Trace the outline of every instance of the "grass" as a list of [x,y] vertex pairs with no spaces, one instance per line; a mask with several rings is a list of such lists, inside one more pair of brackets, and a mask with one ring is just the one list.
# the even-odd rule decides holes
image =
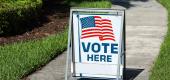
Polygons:
[[53,58],[55,56],[61,53],[66,49],[67,43],[67,32],[65,31],[66,32],[55,35],[52,35],[48,37],[44,38],[40,40],[36,40],[24,42],[21,42],[8,45],[2,46],[0,46],[0,80],[18,80],[23,76],[28,73],[34,71],[34,70],[42,65],[43,65]]
[[168,11],[168,31],[163,43],[162,42],[160,53],[155,63],[154,62],[154,67],[152,69],[150,77],[150,80],[169,80],[170,78],[170,0],[159,0],[159,1]]
[[[36,69],[49,62],[52,58],[61,53],[66,49],[67,43],[67,30],[62,33],[54,35],[44,38],[40,40],[27,41],[23,42],[16,43],[3,46],[0,46],[0,80],[19,80],[24,76],[25,76],[31,72],[36,70]],[[76,5],[80,7],[103,8],[109,8],[111,7],[111,3],[107,1],[92,1],[88,2],[86,1],[78,4]]]

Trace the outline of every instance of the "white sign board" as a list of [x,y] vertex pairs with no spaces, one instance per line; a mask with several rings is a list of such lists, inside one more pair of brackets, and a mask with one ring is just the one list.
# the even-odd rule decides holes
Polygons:
[[124,39],[123,41],[124,17],[124,11],[120,10],[113,10],[87,9],[75,9],[71,11],[71,16],[70,31],[69,35],[71,36],[70,39],[70,44],[68,45],[71,45],[69,49],[71,49],[69,53],[71,52],[72,54],[72,60],[71,71],[74,77],[86,77],[91,78],[89,77],[104,78],[108,78],[121,79],[123,74],[124,59],[122,59],[123,45]]

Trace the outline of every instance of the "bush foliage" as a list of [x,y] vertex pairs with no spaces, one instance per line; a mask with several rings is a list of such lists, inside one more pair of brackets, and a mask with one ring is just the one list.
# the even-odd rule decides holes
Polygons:
[[17,32],[18,33],[22,32],[25,27],[24,25],[30,21],[36,18],[37,16],[38,18],[38,13],[42,5],[42,0],[0,0],[0,35],[5,34],[12,34]]

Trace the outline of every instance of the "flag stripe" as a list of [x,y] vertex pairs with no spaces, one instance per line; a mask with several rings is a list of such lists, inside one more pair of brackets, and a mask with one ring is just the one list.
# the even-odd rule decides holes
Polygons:
[[97,36],[97,37],[102,35],[90,35],[88,36],[81,37],[81,39],[86,38],[92,37],[96,37]]
[[105,38],[100,40],[102,40],[102,41],[106,40],[110,40],[115,41],[115,39],[111,38]]
[[95,27],[104,28],[102,27],[112,28],[112,26],[97,26]]
[[108,34],[113,35],[113,33],[111,32],[86,32],[88,33],[84,33],[81,35],[93,34]]
[[113,32],[113,30],[111,29],[106,29],[108,28],[104,29],[106,28],[102,29],[86,29],[82,30],[82,33],[89,32]]
[[111,20],[106,19],[102,19],[102,21],[112,22],[111,21]]
[[99,16],[93,16],[96,18],[100,18],[101,20],[101,17]]
[[[82,29],[82,34],[81,39],[93,37],[99,37],[99,40],[104,41],[104,40],[108,40],[115,41],[114,37],[115,39],[112,28],[111,20],[107,19],[103,19],[99,16],[92,16],[95,18],[92,20],[96,20],[94,22],[95,26],[93,27],[92,27],[88,26],[90,27],[86,26],[86,27]],[[90,22],[85,24],[92,24],[90,23],[94,21],[92,21],[88,21]],[[91,17],[84,17],[87,18],[93,18]]]

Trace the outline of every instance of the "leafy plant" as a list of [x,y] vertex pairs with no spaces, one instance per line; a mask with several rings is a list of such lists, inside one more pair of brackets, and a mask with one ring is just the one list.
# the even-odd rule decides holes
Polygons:
[[42,4],[42,1],[40,0],[1,0],[0,7],[0,35],[2,35],[7,34],[5,35],[16,33],[22,32],[26,26],[23,25],[27,24],[30,21],[36,19],[38,17],[38,13],[41,8]]

